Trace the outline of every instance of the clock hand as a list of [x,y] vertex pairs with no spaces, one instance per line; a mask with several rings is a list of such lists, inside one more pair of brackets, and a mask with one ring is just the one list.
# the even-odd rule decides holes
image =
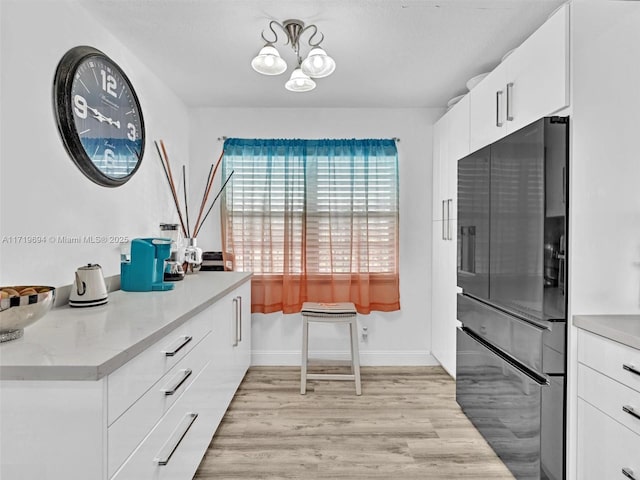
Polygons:
[[94,114],[93,117],[102,123],[103,122],[108,122],[110,125],[115,126],[119,129],[120,127],[120,122],[118,121],[114,121],[110,118],[105,116],[95,108],[93,108],[89,106],[87,106],[88,111],[89,110]]

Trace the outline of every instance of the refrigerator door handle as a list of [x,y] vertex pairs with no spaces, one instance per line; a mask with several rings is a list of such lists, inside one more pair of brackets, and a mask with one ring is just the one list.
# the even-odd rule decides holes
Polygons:
[[562,171],[562,196],[563,204],[566,204],[566,167],[563,166]]

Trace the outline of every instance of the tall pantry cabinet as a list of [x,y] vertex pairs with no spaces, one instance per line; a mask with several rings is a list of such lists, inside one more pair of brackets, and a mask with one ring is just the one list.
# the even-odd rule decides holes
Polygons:
[[456,340],[456,286],[457,202],[457,161],[469,153],[469,97],[465,96],[444,116],[434,125],[433,180],[432,277],[432,353],[450,375],[455,378],[456,354],[455,348]]
[[[568,320],[575,315],[604,314],[639,314],[640,307],[640,164],[640,2],[573,0],[559,9],[500,65],[465,97],[469,99],[468,112],[469,133],[461,137],[462,146],[474,151],[543,116],[557,115],[570,116],[569,169],[568,284]],[[455,344],[447,345],[455,328],[455,253],[447,256],[443,236],[442,194],[434,194],[432,349],[434,355],[448,371],[455,370]],[[587,425],[578,422],[578,365],[577,330],[569,320],[567,335],[567,412],[566,479],[578,480],[588,466],[584,462],[609,462],[608,453],[616,448],[590,450],[596,458],[579,455],[578,446],[596,442],[601,445],[617,445],[623,438],[592,438]],[[453,108],[436,123],[434,130],[434,182],[442,182],[443,143],[448,131],[447,124],[455,112]],[[509,80],[510,66],[524,65],[522,76],[528,71],[542,81]],[[520,97],[519,83],[527,86],[526,91],[540,99]],[[507,123],[504,130],[496,133],[495,121]],[[488,119],[484,126],[477,126],[484,116]],[[441,192],[443,187],[434,185],[434,192]],[[507,86],[512,103],[507,105]],[[515,117],[511,124],[507,117]]]

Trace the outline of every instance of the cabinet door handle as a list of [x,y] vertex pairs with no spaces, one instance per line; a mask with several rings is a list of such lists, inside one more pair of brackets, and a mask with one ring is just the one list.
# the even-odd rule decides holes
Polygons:
[[640,370],[637,369],[634,365],[630,364],[623,364],[623,369],[632,373],[636,375],[640,376]]
[[506,91],[506,99],[507,105],[506,112],[506,121],[514,121],[513,110],[513,91],[514,83],[511,82],[507,84]]
[[503,91],[501,90],[496,92],[496,127],[500,128],[505,124],[501,120],[501,108]]
[[446,240],[445,222],[446,218],[445,209],[445,200],[442,200],[442,240]]
[[640,420],[640,414],[637,413],[633,407],[628,405],[624,405],[622,408],[622,410],[626,413],[639,420]]
[[636,478],[632,469],[625,467],[621,470],[624,476],[632,480],[636,480]]
[[239,328],[238,327],[239,332],[238,339],[239,342],[242,342],[242,296],[238,296],[236,297],[238,301],[237,303],[238,313],[237,315],[238,319],[237,323]]
[[447,240],[452,240],[451,218],[451,207],[452,199],[448,199],[447,202]]
[[169,357],[175,355],[185,346],[192,340],[192,336],[188,336],[184,335],[186,336],[181,337],[180,343],[176,346],[170,350],[163,350],[162,353]]
[[190,368],[180,370],[179,377],[180,377],[175,384],[171,387],[160,390],[167,396],[175,394],[176,392],[191,375],[192,371]]
[[232,299],[232,300],[234,307],[234,323],[233,342],[232,346],[234,347],[238,346],[238,314],[237,316],[238,310],[238,301],[237,297]]
[[169,438],[162,447],[154,459],[155,463],[160,466],[164,466],[168,464],[173,454],[199,414],[191,412],[186,414],[174,430]]

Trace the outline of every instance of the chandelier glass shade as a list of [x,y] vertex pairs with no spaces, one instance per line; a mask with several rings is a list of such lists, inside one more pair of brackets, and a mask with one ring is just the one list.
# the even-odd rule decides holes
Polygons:
[[[327,77],[335,71],[336,63],[320,45],[324,39],[324,34],[320,33],[315,25],[305,26],[301,20],[286,20],[282,24],[276,21],[270,21],[269,26],[270,38],[266,38],[264,30],[261,35],[266,44],[251,62],[251,66],[255,71],[264,75],[278,75],[286,71],[287,65],[274,45],[278,42],[279,37],[274,27],[278,27],[286,36],[286,44],[290,45],[296,55],[297,65],[285,85],[285,89],[296,92],[303,92],[313,90],[317,84],[311,79]],[[304,59],[301,55],[300,48],[301,37],[307,32],[312,32],[307,40],[310,50]]]
[[284,59],[283,60],[276,48],[268,44],[262,48],[257,56],[252,60],[251,64],[254,70],[265,75],[278,75],[286,71],[287,65]]
[[287,90],[295,92],[304,92],[312,90],[316,87],[316,83],[306,74],[303,71],[299,66],[292,73],[290,79],[286,82],[285,87]]
[[306,58],[301,64],[302,71],[312,78],[322,78],[330,75],[335,69],[336,65],[334,60],[329,56],[326,53],[321,47],[314,47],[309,53]]

